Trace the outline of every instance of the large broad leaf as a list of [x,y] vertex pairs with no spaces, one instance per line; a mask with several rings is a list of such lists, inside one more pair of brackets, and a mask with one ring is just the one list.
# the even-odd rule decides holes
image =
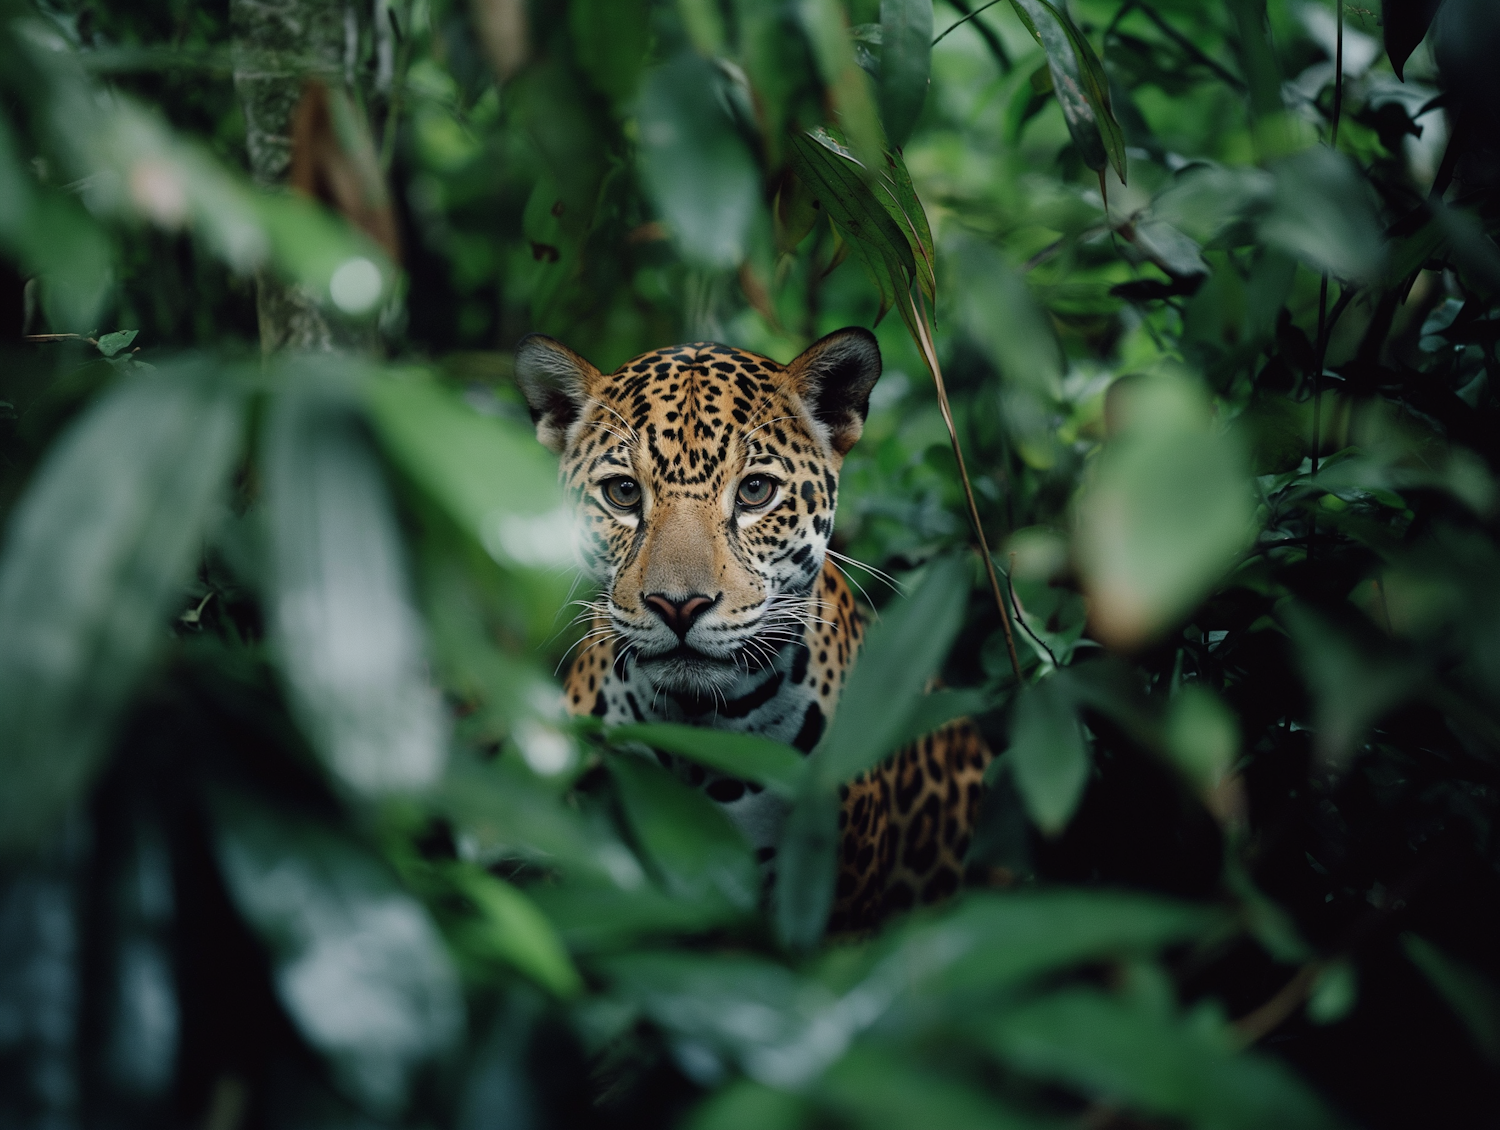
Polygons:
[[400,377],[372,382],[367,398],[377,433],[388,453],[451,517],[502,564],[552,568],[573,561],[572,517],[557,485],[556,463],[536,442],[531,430],[503,419],[481,415],[455,395],[426,380]]
[[1341,1124],[1316,1096],[1279,1062],[1251,1054],[1236,1054],[1228,1035],[1087,989],[1074,989],[1050,995],[983,1024],[998,1055],[1014,1068],[1081,1088],[1086,1093],[1156,1114],[1168,1115],[1205,1130],[1262,1130],[1266,1127],[1307,1130]]
[[1076,506],[1074,547],[1089,600],[1089,620],[1098,638],[1112,646],[1133,647],[1156,635],[1196,604],[1228,570],[1255,535],[1255,503],[1243,455],[1233,435],[1213,433],[1207,395],[1195,379],[1180,374],[1135,378],[1115,392],[1120,429],[1102,453]]
[[1123,184],[1126,180],[1126,159],[1123,133],[1110,108],[1108,80],[1100,60],[1061,4],[1055,5],[1047,0],[1011,0],[1012,6],[1046,54],[1053,87],[1073,141],[1086,165],[1098,173],[1110,164]]
[[213,807],[218,858],[232,899],[271,953],[277,994],[309,1044],[327,1058],[342,1089],[373,1113],[388,1117],[400,1112],[415,1068],[446,1051],[463,1030],[463,1006],[457,978],[441,938],[421,905],[399,887],[385,868],[347,836],[324,825],[234,797],[217,797]]
[[1089,753],[1073,702],[1058,675],[1019,691],[1012,715],[1008,759],[1019,792],[1032,819],[1047,834],[1057,834],[1067,825],[1082,797],[1090,769]]
[[270,518],[273,576],[269,597],[274,639],[296,713],[331,770],[356,792],[375,793],[426,786],[439,779],[446,754],[447,721],[435,690],[427,681],[420,621],[410,602],[402,542],[378,459],[363,425],[332,371],[308,361],[291,368],[292,383],[279,394],[271,410],[262,456]]
[[1443,0],[1382,0],[1381,6],[1383,35],[1388,57],[1396,76],[1404,81],[1404,67],[1411,54],[1423,40]]
[[761,198],[760,175],[753,157],[735,129],[720,95],[721,79],[710,62],[695,55],[683,55],[647,75],[638,112],[641,142],[640,157],[644,182],[685,257],[706,267],[729,268],[744,260]]
[[904,146],[920,114],[927,91],[931,59],[933,16],[932,0],[881,0],[880,17],[882,50],[878,90],[881,115],[889,145],[898,148]]
[[633,833],[661,874],[668,890],[684,899],[721,898],[741,910],[753,909],[759,894],[758,869],[747,842],[724,813],[707,795],[682,783],[655,764],[629,754],[612,757],[607,763],[618,788]]
[[941,665],[960,626],[970,586],[966,564],[955,558],[935,561],[912,596],[894,602],[872,628],[841,697],[839,709],[809,762],[802,790],[787,821],[778,855],[777,924],[784,940],[795,946],[810,947],[820,936],[832,904],[837,842],[837,787],[884,759],[906,736],[924,686]]
[[799,787],[805,764],[805,757],[790,746],[757,735],[670,723],[647,723],[620,726],[608,731],[608,738],[614,744],[638,742],[659,750],[679,755],[721,772],[760,784],[784,795],[794,795]]
[[1350,159],[1326,147],[1317,145],[1274,165],[1275,187],[1271,211],[1259,224],[1263,240],[1299,259],[1313,270],[1356,281],[1370,281],[1380,276],[1386,254],[1380,225],[1367,183]]
[[0,718],[4,719],[0,753],[0,850],[16,850],[45,830],[87,782],[106,749],[114,724],[153,656],[168,639],[166,623],[196,560],[207,521],[240,445],[242,396],[235,384],[210,381],[201,362],[186,361],[113,388],[56,442],[11,516],[0,566]]

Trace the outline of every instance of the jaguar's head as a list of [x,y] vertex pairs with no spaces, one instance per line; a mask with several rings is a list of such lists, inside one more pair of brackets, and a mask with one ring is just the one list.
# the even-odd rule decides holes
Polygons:
[[802,638],[832,530],[842,459],[859,437],[882,362],[873,334],[853,327],[824,337],[784,368],[763,357],[716,344],[694,343],[647,353],[607,375],[550,337],[531,335],[518,345],[515,370],[542,443],[561,456],[561,479],[579,511],[584,566],[602,588],[600,607],[616,637],[616,655],[631,658],[658,689],[706,695],[728,687],[739,674],[769,662],[786,643]]

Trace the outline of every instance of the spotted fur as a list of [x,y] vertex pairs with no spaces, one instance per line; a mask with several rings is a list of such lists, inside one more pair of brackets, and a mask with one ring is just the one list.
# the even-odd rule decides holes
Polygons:
[[[827,557],[843,457],[859,437],[881,360],[872,334],[851,328],[822,339],[787,366],[726,346],[698,342],[651,352],[606,375],[554,340],[534,335],[517,347],[517,378],[530,403],[539,439],[561,456],[560,478],[579,511],[582,561],[602,593],[587,609],[591,624],[565,682],[570,709],[609,721],[673,721],[769,736],[809,753],[833,715],[864,632],[851,591]],[[863,928],[893,910],[940,898],[957,888],[989,752],[971,723],[959,722],[923,739],[844,787],[835,928]],[[771,869],[785,804],[757,786],[664,757],[664,762],[723,806]]]

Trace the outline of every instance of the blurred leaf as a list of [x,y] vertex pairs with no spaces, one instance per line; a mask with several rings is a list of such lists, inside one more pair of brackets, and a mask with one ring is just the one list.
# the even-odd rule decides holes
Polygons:
[[1240,738],[1235,718],[1221,699],[1205,686],[1192,684],[1183,687],[1171,702],[1166,723],[1165,738],[1167,751],[1191,783],[1200,790],[1212,788],[1232,767],[1239,752]]
[[1374,723],[1382,716],[1402,703],[1415,689],[1421,674],[1420,667],[1388,645],[1380,646],[1369,632],[1364,639],[1357,639],[1313,609],[1289,601],[1277,611],[1298,646],[1297,652],[1303,675],[1314,695],[1316,744],[1320,758],[1329,768],[1343,765]]
[[1324,1025],[1336,1023],[1346,1017],[1354,1007],[1358,998],[1358,980],[1353,964],[1345,959],[1328,965],[1319,975],[1311,991],[1307,1005],[1307,1017],[1317,1024]]
[[743,921],[743,912],[724,900],[713,898],[678,898],[645,881],[630,888],[595,881],[568,879],[532,885],[527,892],[571,951],[591,953],[618,951],[640,943],[643,939],[698,934]]
[[1229,569],[1255,535],[1254,497],[1235,436],[1210,432],[1208,401],[1200,385],[1188,376],[1137,377],[1118,387],[1120,432],[1104,449],[1076,506],[1074,547],[1090,605],[1090,623],[1098,637],[1109,646],[1131,648],[1150,640],[1198,602]]
[[1031,817],[1046,834],[1055,835],[1066,827],[1085,791],[1091,763],[1088,748],[1071,699],[1057,676],[1019,690],[1011,720],[1009,760],[1018,790]]
[[1384,42],[1392,68],[1398,79],[1404,80],[1404,66],[1412,53],[1424,39],[1442,0],[1382,0],[1381,9]]
[[537,444],[531,430],[501,418],[479,414],[460,399],[430,381],[414,377],[376,380],[367,385],[367,400],[378,435],[389,454],[445,511],[501,564],[549,568],[573,562],[573,512],[562,502],[554,460]]
[[786,796],[795,795],[804,772],[805,757],[793,748],[755,734],[670,723],[647,723],[618,726],[608,731],[608,738],[612,744],[639,742],[656,749],[682,756],[720,772],[763,785]]
[[21,850],[49,827],[87,784],[106,748],[116,723],[154,655],[168,641],[167,624],[201,551],[203,533],[240,447],[243,394],[232,377],[211,378],[203,361],[187,360],[115,385],[55,442],[9,518],[0,568],[0,711],[6,736],[0,758],[7,784],[0,792],[0,851]]
[[853,154],[863,169],[876,170],[883,147],[883,135],[869,79],[857,63],[842,6],[837,0],[796,0],[795,10],[817,67],[838,117],[838,124],[848,137]]
[[1493,1063],[1500,1063],[1500,994],[1494,983],[1475,970],[1447,955],[1426,939],[1406,931],[1399,937],[1404,951],[1463,1023],[1483,1054]]
[[956,318],[966,334],[980,347],[1001,377],[1000,398],[1006,421],[1023,458],[1033,467],[1049,467],[1055,459],[1054,403],[1061,393],[1062,359],[1057,340],[1045,315],[1024,280],[989,245],[966,238],[953,246],[948,257],[954,277],[947,290],[957,305]]
[[1369,189],[1350,159],[1324,146],[1315,146],[1277,163],[1273,169],[1276,185],[1271,212],[1260,222],[1260,234],[1268,243],[1294,256],[1314,271],[1325,271],[1341,279],[1368,281],[1379,277],[1385,256],[1381,226],[1369,198]]
[[447,869],[447,875],[478,911],[480,920],[464,932],[468,947],[489,953],[512,965],[560,998],[570,998],[577,995],[583,987],[581,979],[548,920],[525,894],[510,884],[473,865],[458,863]]
[[616,783],[633,833],[661,874],[669,891],[684,899],[721,898],[742,910],[752,910],[759,896],[759,872],[747,842],[720,807],[700,791],[689,787],[655,764],[627,753],[607,758],[607,765]]
[[711,57],[723,54],[725,35],[722,14],[716,0],[677,0],[678,11],[684,27],[695,47],[701,54]]
[[711,63],[697,55],[683,55],[647,75],[638,111],[641,141],[642,178],[685,257],[706,267],[731,268],[743,260],[760,204],[760,175],[755,162],[727,114],[719,91],[720,79]]
[[811,1113],[807,1101],[799,1096],[770,1088],[750,1080],[740,1079],[729,1084],[716,1092],[693,1111],[684,1124],[685,1130],[799,1130],[809,1122]]
[[996,1052],[1014,1068],[1079,1087],[1090,1093],[1143,1110],[1179,1118],[1208,1130],[1261,1130],[1265,1127],[1292,1128],[1334,1127],[1340,1123],[1307,1088],[1280,1063],[1251,1054],[1236,1054],[1226,1033],[1210,1033],[1086,988],[1059,992],[1008,1013],[988,1027]]
[[129,347],[138,335],[139,330],[127,330],[103,335],[98,340],[97,347],[102,355],[108,358],[113,358]]
[[871,628],[841,696],[838,711],[808,762],[802,789],[782,830],[775,897],[777,926],[784,941],[797,948],[809,948],[820,938],[832,905],[838,841],[836,788],[887,757],[910,729],[923,688],[942,663],[959,628],[969,589],[967,565],[949,557],[932,563],[917,590],[887,606],[879,622]]
[[612,883],[628,891],[645,886],[646,878],[634,855],[611,833],[589,823],[574,809],[558,803],[555,790],[546,786],[516,758],[503,756],[484,763],[457,756],[432,798],[437,807],[490,858],[503,857],[518,858]]
[[984,712],[991,704],[990,696],[977,689],[939,690],[918,696],[906,724],[896,740],[894,748],[899,749],[959,719]]
[[1010,1108],[975,1086],[948,1075],[914,1066],[909,1055],[898,1055],[858,1046],[830,1069],[818,1083],[815,1092],[821,1104],[831,1108],[854,1125],[875,1130],[906,1130],[919,1126],[941,1127],[947,1130],[1061,1130],[1068,1122],[1035,1116]]
[[306,361],[288,367],[292,383],[281,391],[272,405],[262,452],[271,535],[273,581],[268,599],[281,666],[297,713],[333,773],[349,787],[366,794],[427,786],[439,779],[446,756],[447,718],[426,676],[421,623],[409,597],[403,546],[382,472],[350,397],[338,387],[353,374]]
[[881,43],[881,66],[878,88],[881,117],[890,146],[898,149],[905,145],[920,114],[927,91],[929,80],[933,19],[932,0],[881,0],[880,11]]
[[345,835],[305,817],[277,811],[240,797],[218,796],[213,805],[217,853],[232,900],[271,953],[277,994],[309,1044],[328,1059],[339,1085],[377,1117],[400,1114],[416,1067],[445,1053],[463,1031],[463,1005],[456,976],[440,936],[419,903],[403,892],[380,864]]
[[1127,180],[1124,137],[1110,107],[1109,85],[1102,64],[1065,9],[1046,0],[1011,0],[1013,7],[1046,54],[1053,87],[1073,141],[1086,165],[1098,173],[1110,164],[1123,184]]
[[576,0],[568,7],[568,18],[576,55],[581,71],[599,90],[618,103],[628,100],[635,93],[644,63],[650,30],[647,6],[644,0]]

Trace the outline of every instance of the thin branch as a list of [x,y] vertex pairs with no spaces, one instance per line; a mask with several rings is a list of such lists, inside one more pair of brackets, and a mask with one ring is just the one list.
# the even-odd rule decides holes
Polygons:
[[986,41],[1001,67],[1002,71],[1008,72],[1012,65],[1007,53],[992,29],[975,19],[980,13],[998,4],[1001,0],[990,0],[977,9],[970,9],[965,0],[948,0],[962,14],[961,18],[938,34],[932,42],[932,46],[936,46],[944,38],[962,24],[974,20],[976,29]]
[[1236,90],[1242,92],[1246,90],[1246,83],[1205,53],[1183,34],[1171,26],[1163,17],[1147,4],[1138,0],[1133,6],[1140,11],[1165,35],[1194,61],[1207,68],[1224,82]]
[[917,343],[934,380],[941,413],[947,429],[958,467],[970,516],[995,601],[1000,614],[1009,657],[1018,685],[1023,678],[1010,623],[1012,612],[1008,610],[981,520],[951,411],[945,385],[934,347],[925,308],[908,290],[906,298],[910,305],[918,335]]

